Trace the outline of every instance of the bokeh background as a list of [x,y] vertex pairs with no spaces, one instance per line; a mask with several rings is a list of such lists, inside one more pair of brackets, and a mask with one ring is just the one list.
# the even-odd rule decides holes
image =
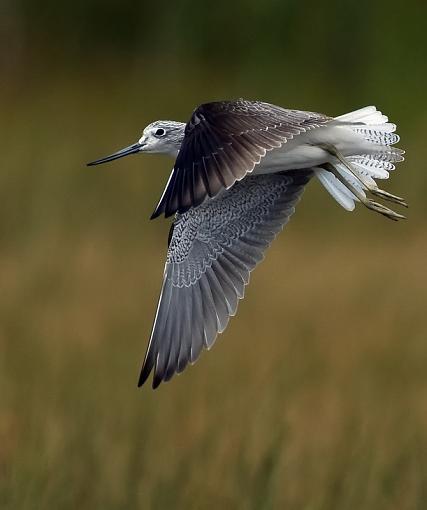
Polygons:
[[[418,1],[359,1],[235,0],[161,2],[97,0],[62,2],[54,0],[0,0],[0,509],[119,509],[208,508],[344,510],[410,510],[427,508],[427,270],[425,141],[427,120],[426,4]],[[209,354],[205,353],[196,365],[157,390],[135,388],[160,289],[169,221],[148,219],[169,175],[172,162],[159,156],[130,157],[102,167],[86,168],[85,163],[136,141],[145,125],[158,118],[187,120],[195,106],[204,101],[241,97],[260,99],[285,106],[337,115],[373,103],[397,123],[407,158],[384,186],[410,201],[409,221],[396,224],[359,207],[353,214],[342,210],[316,182],[311,183],[290,224],[272,246],[265,261],[255,272],[237,316]]]

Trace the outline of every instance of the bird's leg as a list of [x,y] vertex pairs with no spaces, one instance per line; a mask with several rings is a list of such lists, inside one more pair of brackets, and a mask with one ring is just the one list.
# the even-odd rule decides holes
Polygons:
[[403,206],[407,208],[408,206],[404,199],[379,188],[376,184],[374,185],[365,181],[359,174],[358,172],[353,169],[351,165],[342,154],[338,151],[334,145],[330,144],[322,144],[321,147],[330,154],[339,160],[357,180],[363,184],[372,195],[382,198],[384,200]]
[[344,178],[338,170],[330,163],[325,163],[322,167],[333,174],[344,186],[356,196],[359,201],[369,209],[381,214],[394,221],[397,221],[401,219],[406,219],[406,217],[400,214],[399,214],[385,206],[365,197],[363,194]]
[[395,203],[404,207],[408,208],[408,205],[403,198],[396,196],[376,187],[372,187],[372,189],[367,188],[369,189],[369,190],[372,194],[390,202]]

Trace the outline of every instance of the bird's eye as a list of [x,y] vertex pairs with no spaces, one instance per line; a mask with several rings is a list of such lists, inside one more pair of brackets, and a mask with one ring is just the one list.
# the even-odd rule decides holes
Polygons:
[[166,129],[160,128],[156,130],[155,133],[156,136],[163,136],[165,134],[165,130]]

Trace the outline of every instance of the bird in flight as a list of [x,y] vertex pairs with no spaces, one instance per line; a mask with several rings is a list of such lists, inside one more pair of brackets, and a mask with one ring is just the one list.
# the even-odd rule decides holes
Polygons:
[[306,185],[315,176],[337,202],[348,211],[353,211],[357,202],[395,222],[406,217],[372,199],[369,195],[406,207],[405,200],[379,188],[374,180],[387,178],[397,162],[403,161],[403,151],[393,146],[399,139],[393,123],[372,105],[337,117],[312,112],[287,109],[263,102],[240,99],[202,104],[194,110],[188,122],[156,121],[147,126],[138,142],[111,155],[87,164],[96,165],[137,153],[162,153],[176,159],[165,189],[151,217],[174,215],[168,242],[168,249],[162,287],[153,326],[138,385],[143,385],[153,370],[153,389],[196,361],[203,348],[210,349],[233,315],[249,281],[249,274],[262,259],[267,248],[292,215]]

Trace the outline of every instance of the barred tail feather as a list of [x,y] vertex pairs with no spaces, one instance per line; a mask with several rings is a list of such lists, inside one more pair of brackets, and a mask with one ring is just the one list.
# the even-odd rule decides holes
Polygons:
[[[334,165],[336,169],[344,178],[350,184],[365,197],[367,189],[377,188],[375,179],[388,179],[390,171],[395,170],[395,163],[403,161],[404,151],[392,146],[399,141],[399,136],[395,133],[396,125],[388,121],[388,117],[377,110],[375,106],[368,106],[335,118],[339,125],[352,131],[365,140],[359,147],[360,154],[347,155],[346,159],[351,164],[355,176],[341,163],[335,162]],[[354,209],[356,198],[334,175],[322,168],[315,168],[315,174],[327,190],[341,206],[350,211]]]
[[[396,128],[396,124],[388,122],[388,117],[377,110],[375,106],[370,106],[339,116],[335,118],[341,125],[345,125],[360,135],[367,141],[385,148],[399,142],[400,137],[395,133]],[[397,152],[401,153],[403,152],[397,149]]]

